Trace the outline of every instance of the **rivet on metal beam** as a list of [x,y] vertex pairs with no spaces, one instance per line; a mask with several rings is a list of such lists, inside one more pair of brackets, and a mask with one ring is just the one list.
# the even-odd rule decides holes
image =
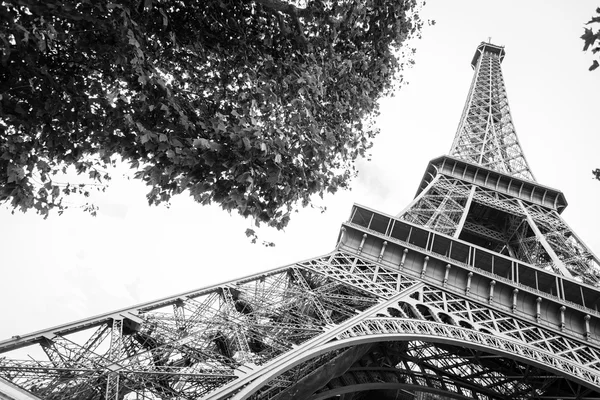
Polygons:
[[384,241],[378,258],[378,262],[380,262],[382,261],[385,250],[388,243],[387,241]]
[[357,254],[361,254],[362,251],[368,234],[364,233],[360,245],[358,249]]
[[449,273],[451,266],[452,265],[448,264],[446,266],[444,279],[443,282],[443,286],[446,287],[447,285],[449,274]]
[[471,288],[471,283],[473,275],[473,272],[469,272],[467,276],[467,283],[465,291],[466,296],[467,295],[469,295]]
[[426,272],[427,266],[429,260],[429,256],[425,256],[423,265],[420,277],[423,278]]
[[494,292],[494,288],[496,284],[496,282],[497,281],[493,280],[488,284],[490,285],[488,303],[492,304],[491,303],[493,302]]

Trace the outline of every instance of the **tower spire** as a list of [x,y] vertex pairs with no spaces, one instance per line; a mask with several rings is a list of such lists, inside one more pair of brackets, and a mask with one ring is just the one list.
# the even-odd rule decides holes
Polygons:
[[535,181],[534,176],[526,160],[515,131],[509,107],[501,69],[501,63],[505,54],[504,47],[482,42],[477,48],[471,64],[475,71],[473,79],[456,134],[449,154],[454,157],[519,178]]

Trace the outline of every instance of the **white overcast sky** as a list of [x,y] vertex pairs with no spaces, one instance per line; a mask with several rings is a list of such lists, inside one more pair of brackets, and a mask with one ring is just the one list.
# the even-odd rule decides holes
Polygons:
[[101,208],[97,218],[75,211],[43,220],[33,213],[12,215],[9,209],[0,209],[0,339],[37,330],[254,273],[325,254],[333,250],[341,222],[348,218],[353,201],[394,215],[405,207],[413,196],[429,160],[447,153],[452,142],[472,78],[470,62],[477,45],[491,36],[493,43],[507,47],[503,68],[513,120],[524,151],[538,182],[564,191],[570,205],[562,216],[596,254],[600,253],[600,235],[596,232],[600,221],[600,182],[592,179],[591,170],[600,166],[600,71],[588,72],[592,57],[582,52],[583,25],[593,16],[598,1],[464,1],[430,0],[423,9],[422,18],[436,20],[435,26],[425,27],[417,46],[416,65],[405,74],[410,84],[402,88],[393,99],[382,101],[381,134],[376,139],[371,161],[359,163],[360,173],[351,191],[324,198],[327,213],[306,209],[295,215],[285,232],[261,231],[261,238],[277,242],[273,249],[250,244],[244,233],[251,223],[212,207],[199,206],[186,197],[176,198],[170,208],[148,207],[144,198],[147,188],[137,182],[115,179],[106,194],[94,197]]

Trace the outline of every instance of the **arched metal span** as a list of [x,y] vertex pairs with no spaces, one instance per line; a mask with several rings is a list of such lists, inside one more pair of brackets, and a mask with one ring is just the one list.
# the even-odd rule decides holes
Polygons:
[[[521,365],[524,371],[533,368],[537,371],[545,371],[559,379],[563,379],[570,385],[585,387],[593,397],[588,396],[579,398],[600,398],[600,394],[597,389],[600,384],[600,374],[584,366],[562,359],[555,354],[524,343],[457,326],[428,321],[396,318],[375,317],[367,319],[340,335],[339,339],[313,348],[299,356],[279,364],[277,368],[270,370],[249,384],[236,394],[234,398],[238,400],[249,399],[266,384],[282,375],[296,366],[327,353],[342,349],[346,349],[362,345],[387,342],[422,343],[433,344],[477,351],[481,353],[483,358],[502,358],[509,359]],[[380,382],[382,389],[395,387],[415,390],[444,392],[450,395],[468,398],[460,393],[438,389],[424,388],[414,384],[394,382]],[[349,385],[346,389],[337,389],[330,392],[332,396],[338,393],[350,393],[353,386],[356,391],[376,389],[376,382],[366,382],[357,385]],[[474,384],[467,389],[488,397],[482,398],[508,398],[505,394],[483,389]],[[311,399],[325,399],[324,394],[315,395]],[[524,375],[519,377],[514,376],[505,378],[515,380],[524,378]],[[403,370],[409,376],[415,371]],[[455,388],[460,388],[454,381]],[[436,352],[439,358],[439,348]],[[553,398],[547,395],[543,398]],[[527,398],[536,398],[534,395]]]

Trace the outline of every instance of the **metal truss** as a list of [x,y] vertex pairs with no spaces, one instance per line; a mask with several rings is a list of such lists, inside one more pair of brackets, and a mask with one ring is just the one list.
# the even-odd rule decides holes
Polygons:
[[471,186],[459,180],[450,178],[439,174],[409,205],[401,214],[401,218],[409,222],[428,227],[438,232],[446,234],[451,236],[460,231],[461,223],[464,224],[463,216],[468,211],[470,203],[472,199]]
[[467,234],[474,235],[479,238],[477,244],[526,262],[568,277],[575,277],[583,282],[596,286],[600,284],[600,261],[567,224],[556,210],[528,202],[522,199],[468,183],[458,179],[439,174],[428,185],[399,216],[401,220],[424,226],[434,231],[456,237]]
[[597,299],[600,294],[600,261],[559,216],[566,203],[561,192],[536,184],[513,128],[500,66],[505,49],[482,42],[473,60],[475,74],[450,155],[431,163],[417,196],[396,219],[355,205],[349,222],[343,225],[337,250],[327,255],[211,287],[188,292],[0,342],[0,398],[4,389],[30,400],[111,400],[338,399],[342,400],[397,399],[557,399],[600,400],[600,325]]
[[598,285],[600,281],[600,261],[566,223],[556,211],[552,210],[547,210],[539,206],[523,204],[525,211],[530,217],[530,225],[537,228],[536,235],[539,242],[545,244],[545,248],[549,248],[548,252],[558,270],[562,266],[567,269],[568,273],[575,277],[579,277],[584,282],[594,285]]
[[[330,259],[317,259],[227,284],[165,299],[74,324],[10,340],[0,344],[0,375],[41,398],[49,399],[198,398],[244,374],[248,369],[264,364],[307,340],[320,334],[323,330],[355,315],[378,301],[415,282],[355,257],[340,256]],[[24,346],[36,351],[34,360],[16,357]]]
[[454,156],[509,175],[531,180],[535,180],[526,160],[516,134],[511,116],[501,69],[501,63],[504,56],[504,48],[492,45],[488,43],[482,43],[477,50],[473,65],[475,72],[466,103],[461,118],[458,129],[449,154]]
[[[548,390],[561,386],[560,394],[593,392],[590,386],[600,385],[600,352],[594,347],[492,309],[471,299],[423,283],[387,265],[338,251],[326,256],[210,288],[184,294],[0,343],[0,376],[43,399],[203,399],[254,398],[258,399],[325,398],[350,391],[402,390],[408,392],[450,393],[463,398],[493,399],[500,398],[531,398],[531,392],[540,393],[539,398],[548,398]],[[24,347],[38,352],[34,359],[16,358]]]
[[[422,308],[432,321],[448,323],[476,330],[480,332],[491,334],[497,338],[520,341],[543,351],[558,355],[572,366],[578,366],[593,370],[595,374],[600,373],[600,353],[596,347],[571,338],[565,335],[557,335],[556,331],[540,325],[521,320],[513,315],[501,312],[486,305],[479,304],[465,297],[455,295],[433,287],[425,286],[419,294],[420,302],[413,302],[414,307],[418,308],[419,304],[423,304]],[[582,370],[580,374],[586,374]]]
[[[598,367],[598,349],[500,311],[491,309],[488,305],[451,293],[446,289],[420,285],[415,285],[369,309],[342,330],[325,334],[320,343],[312,343],[310,348],[297,349],[304,357],[292,354],[288,363],[280,362],[290,368],[281,373],[294,383],[286,387],[264,377],[262,381],[239,392],[234,398],[273,399],[322,399],[364,391],[387,390],[452,394],[453,398],[500,399],[512,398],[519,399],[543,398],[550,399],[580,398],[599,399],[600,371]],[[318,358],[310,358],[306,352],[319,354]]]

